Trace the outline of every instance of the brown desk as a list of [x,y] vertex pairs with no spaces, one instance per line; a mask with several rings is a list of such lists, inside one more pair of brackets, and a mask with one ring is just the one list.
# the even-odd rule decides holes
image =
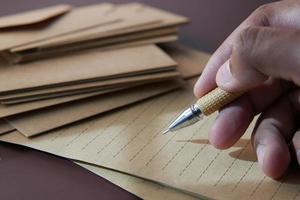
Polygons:
[[[25,200],[70,199],[74,200],[85,199],[138,199],[133,195],[129,194],[97,176],[87,171],[67,160],[26,148],[0,142],[0,199],[20,199]],[[143,0],[144,3],[179,13],[191,18],[192,23],[184,28],[180,32],[182,42],[206,51],[212,52],[225,38],[250,12],[263,3],[272,2],[269,0],[225,0],[227,1],[218,0]],[[20,1],[18,0],[2,0],[0,3],[0,15],[4,15],[54,4],[63,3],[78,5],[103,2],[98,0],[33,0]],[[113,0],[112,2],[120,3],[129,2],[124,0]]]

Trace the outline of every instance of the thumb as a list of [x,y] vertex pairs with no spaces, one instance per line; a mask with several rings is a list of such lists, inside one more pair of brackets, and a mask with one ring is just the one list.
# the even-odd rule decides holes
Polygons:
[[270,77],[274,78],[278,78],[294,82],[296,85],[300,86],[300,32],[296,30],[290,30],[278,29],[267,27],[250,27],[241,32],[238,38],[234,43],[232,54],[229,60],[222,65],[218,71],[216,77],[216,82],[218,86],[227,91],[236,92],[241,91],[245,91],[260,85]]

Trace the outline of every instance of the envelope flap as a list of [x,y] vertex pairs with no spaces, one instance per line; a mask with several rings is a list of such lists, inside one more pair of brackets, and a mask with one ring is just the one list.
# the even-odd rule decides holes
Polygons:
[[11,28],[21,26],[29,25],[39,23],[50,19],[66,13],[66,12],[70,11],[72,7],[69,5],[55,5],[57,6],[53,6],[36,10],[21,13],[14,15],[5,16],[0,18],[0,29],[7,28]]

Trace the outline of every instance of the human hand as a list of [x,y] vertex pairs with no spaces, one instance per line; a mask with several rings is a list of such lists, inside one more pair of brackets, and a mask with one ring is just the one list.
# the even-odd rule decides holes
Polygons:
[[259,8],[246,19],[224,42],[217,50],[210,59],[201,76],[194,87],[194,92],[197,97],[202,96],[218,86],[227,91],[234,92],[249,90],[249,92],[237,101],[227,106],[221,110],[210,132],[210,140],[211,144],[220,149],[225,149],[233,145],[243,134],[253,119],[256,114],[262,113],[256,124],[255,128],[252,135],[252,144],[257,153],[258,161],[265,174],[273,178],[277,178],[283,175],[288,167],[291,160],[291,155],[288,146],[291,142],[297,154],[298,163],[300,164],[300,131],[298,131],[299,125],[297,120],[300,109],[300,0],[293,0],[291,1],[282,1],[266,5]]

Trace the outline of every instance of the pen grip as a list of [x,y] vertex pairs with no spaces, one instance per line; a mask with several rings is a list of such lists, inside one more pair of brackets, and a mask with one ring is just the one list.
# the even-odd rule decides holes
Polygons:
[[217,87],[217,88],[213,90],[201,98],[196,102],[197,106],[200,108],[201,112],[205,115],[209,115],[219,110],[226,105],[233,101],[239,97],[244,93],[242,92],[236,93],[232,93],[225,91],[220,88]]

